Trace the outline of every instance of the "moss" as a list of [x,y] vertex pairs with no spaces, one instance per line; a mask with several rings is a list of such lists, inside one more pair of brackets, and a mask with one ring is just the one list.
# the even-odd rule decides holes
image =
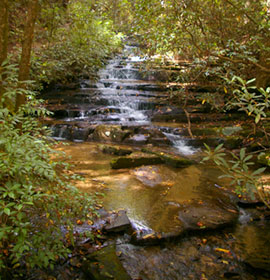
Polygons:
[[133,152],[131,149],[123,148],[119,146],[102,145],[99,145],[99,148],[103,153],[108,154],[116,155],[120,156],[129,155]]
[[101,250],[94,253],[92,255],[88,256],[87,260],[83,264],[83,270],[87,279],[100,280],[118,279],[119,280],[131,280],[130,276],[127,273],[123,267],[119,259],[116,254],[116,249],[114,244],[110,246],[106,247]]
[[231,137],[227,137],[224,144],[224,147],[228,149],[236,149],[241,147],[243,143],[242,139],[237,136],[229,136]]
[[166,164],[173,167],[178,168],[185,167],[194,164],[195,162],[189,159],[182,157],[174,155],[168,154],[163,153],[165,152],[154,152],[150,150],[146,149],[142,149],[142,151],[147,153],[152,154],[157,156]]
[[258,163],[265,166],[270,166],[270,154],[269,152],[267,153],[261,153],[258,158]]
[[116,169],[129,168],[136,167],[144,165],[151,165],[164,163],[164,160],[159,157],[158,156],[141,153],[136,153],[132,155],[127,157],[121,157],[111,160],[111,168]]

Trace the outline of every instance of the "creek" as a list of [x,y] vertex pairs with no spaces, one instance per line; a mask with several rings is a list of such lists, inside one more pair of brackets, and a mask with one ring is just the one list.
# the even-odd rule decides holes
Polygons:
[[[48,100],[48,108],[54,112],[54,119],[49,122],[52,128],[54,137],[59,140],[71,140],[70,145],[58,148],[73,156],[69,161],[74,164],[74,172],[83,175],[86,181],[78,183],[78,187],[87,192],[101,192],[105,194],[101,204],[108,212],[124,208],[131,223],[132,235],[126,233],[115,238],[116,253],[125,269],[132,279],[266,279],[270,279],[270,218],[257,208],[241,208],[237,203],[237,198],[231,189],[224,188],[226,181],[219,179],[220,173],[213,166],[199,164],[202,154],[202,141],[191,139],[187,133],[187,121],[185,111],[178,105],[168,105],[167,95],[176,87],[167,82],[179,69],[170,64],[149,70],[145,66],[145,59],[139,55],[136,47],[126,46],[123,54],[110,61],[106,68],[99,72],[99,81],[95,82],[85,79],[80,82],[80,87],[76,89],[56,89],[45,94],[43,98]],[[195,163],[181,169],[165,164],[150,164],[128,168],[112,169],[110,165],[111,160],[120,156],[103,153],[99,143],[112,145],[120,149],[131,149],[133,153],[141,153],[142,146],[155,152],[183,157]],[[197,119],[205,119],[202,111],[197,105],[188,110],[195,112]],[[113,279],[126,279],[117,276],[117,271]],[[214,144],[217,138],[211,135]],[[224,126],[221,119],[220,125]]]

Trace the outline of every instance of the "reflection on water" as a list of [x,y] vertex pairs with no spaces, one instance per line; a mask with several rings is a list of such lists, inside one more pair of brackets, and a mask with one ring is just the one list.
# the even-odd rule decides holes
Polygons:
[[[164,165],[144,166],[132,169],[112,170],[109,163],[114,156],[102,154],[95,144],[85,143],[73,143],[63,149],[72,157],[71,161],[74,165],[74,171],[83,174],[86,180],[77,186],[90,191],[101,191],[106,195],[102,203],[107,210],[116,210],[120,208],[125,208],[135,228],[144,231],[153,230],[166,233],[181,227],[178,219],[174,219],[181,204],[193,200],[204,200],[214,196],[218,200],[215,184],[222,187],[222,181],[218,180],[219,171],[209,166],[195,165],[182,169],[171,168]],[[133,246],[125,243],[118,246],[124,266],[134,279],[152,280],[196,279],[210,279],[214,280],[227,279],[224,275],[237,277],[228,279],[263,280],[268,279],[263,272],[261,276],[249,272],[242,262],[246,262],[251,266],[263,269],[269,267],[270,253],[270,227],[269,222],[261,222],[247,223],[251,216],[247,212],[242,212],[239,223],[235,229],[225,233],[214,234],[206,237],[190,237],[158,246],[142,247]],[[231,252],[229,254],[216,251],[217,247]]]

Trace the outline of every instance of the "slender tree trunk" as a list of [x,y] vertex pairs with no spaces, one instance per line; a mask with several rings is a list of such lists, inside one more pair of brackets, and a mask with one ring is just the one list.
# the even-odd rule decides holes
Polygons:
[[[8,0],[1,0],[0,3],[0,49],[0,76],[2,73],[2,66],[1,68],[2,63],[6,60],[7,57],[8,41]],[[3,94],[3,86],[2,81],[4,78],[3,76],[1,80],[0,78],[0,104]]]
[[[32,45],[34,37],[34,32],[35,22],[36,22],[39,11],[39,0],[29,0],[28,3],[28,12],[24,30],[23,38],[22,43],[22,49],[20,62],[19,67],[19,75],[18,79],[22,82],[27,80],[29,79],[30,67],[30,62]],[[23,95],[18,95],[16,99],[16,110],[17,112],[18,108],[26,102],[26,97]]]

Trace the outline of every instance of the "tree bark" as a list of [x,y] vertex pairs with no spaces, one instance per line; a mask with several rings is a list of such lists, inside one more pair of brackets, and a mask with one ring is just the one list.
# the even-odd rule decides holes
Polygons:
[[[8,0],[1,0],[0,3],[0,49],[0,76],[2,73],[2,66],[1,68],[2,63],[6,60],[7,57],[8,43]],[[3,76],[1,80],[0,78],[0,104],[3,94],[3,85],[2,81],[4,78]]]
[[[28,12],[25,26],[24,31],[22,43],[22,49],[20,62],[19,67],[19,75],[18,79],[22,82],[28,80],[29,79],[30,67],[31,52],[33,40],[34,38],[34,31],[35,25],[39,12],[39,0],[29,0],[28,3]],[[16,110],[17,112],[18,108],[26,102],[26,96],[21,94],[17,96],[16,101]],[[22,84],[22,86],[26,86],[23,83]]]

